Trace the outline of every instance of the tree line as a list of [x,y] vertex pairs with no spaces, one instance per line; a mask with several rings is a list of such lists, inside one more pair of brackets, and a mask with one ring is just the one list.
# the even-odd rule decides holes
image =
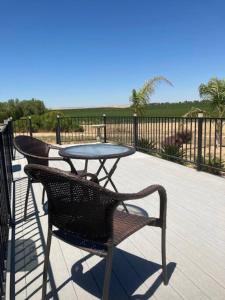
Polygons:
[[[28,116],[32,116],[32,130],[35,132],[40,130],[45,131],[54,131],[56,127],[56,119],[58,112],[54,111],[49,111],[45,106],[44,101],[33,98],[29,100],[10,99],[4,102],[0,102],[0,124],[7,118],[12,117],[14,121],[14,126],[16,131],[21,132],[27,132],[28,124],[27,120],[22,120],[23,118],[27,118]],[[64,115],[61,113],[59,114],[62,116]]]
[[[48,110],[45,106],[44,101],[40,100],[32,98],[33,99],[27,100],[11,99],[4,102],[0,102],[0,124],[7,118],[12,117],[14,121],[14,129],[18,132],[26,132],[29,126],[27,118],[29,116],[31,116],[32,122],[32,131],[34,132],[41,131],[39,130],[48,132],[51,131],[55,131],[56,127],[57,119],[57,115],[64,116],[63,112],[52,111]],[[70,124],[69,120],[65,120],[60,128],[64,131],[77,131],[82,132],[83,128],[79,124],[73,123]]]
[[0,122],[2,122],[6,119],[10,117],[11,117],[15,120],[31,115],[41,115],[47,112],[47,110],[45,106],[43,101],[32,98],[32,99],[28,100],[10,99],[9,100],[4,102],[0,102]]

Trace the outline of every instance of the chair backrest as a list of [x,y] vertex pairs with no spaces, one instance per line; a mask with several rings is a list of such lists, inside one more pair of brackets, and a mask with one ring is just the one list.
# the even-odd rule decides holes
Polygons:
[[[17,150],[25,156],[29,164],[39,164],[43,165],[48,166],[48,160],[41,159],[41,157],[48,157],[49,153],[49,145],[44,142],[38,139],[28,136],[23,135],[19,135],[14,138],[14,145]],[[37,156],[39,157],[32,157],[32,155]]]
[[76,233],[79,237],[100,242],[105,241],[112,237],[113,227],[113,213],[119,202],[116,198],[116,194],[102,187],[95,183],[73,174],[69,174],[60,170],[39,165],[27,165],[25,168],[25,172],[30,176],[43,184],[46,190],[48,198],[48,204],[49,224],[57,227],[61,229]]

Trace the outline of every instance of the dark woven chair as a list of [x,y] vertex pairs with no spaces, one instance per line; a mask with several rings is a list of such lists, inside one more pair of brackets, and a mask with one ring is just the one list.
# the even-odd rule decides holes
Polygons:
[[[14,146],[17,151],[24,155],[28,162],[28,164],[38,164],[42,165],[47,166],[49,165],[49,161],[60,161],[64,160],[65,161],[70,165],[71,171],[75,173],[79,173],[81,176],[83,173],[83,171],[76,171],[71,161],[65,159],[61,157],[49,157],[49,153],[50,149],[55,149],[59,150],[62,148],[48,144],[38,139],[29,136],[21,135],[20,136],[16,136],[14,139]],[[28,183],[26,196],[25,203],[24,215],[24,219],[26,219],[29,194],[31,186],[31,184],[37,182],[36,180],[28,176]],[[43,187],[42,198],[42,204],[44,204],[45,189]]]
[[[162,260],[163,278],[164,284],[167,284],[166,251],[165,239],[166,237],[166,213],[167,199],[165,189],[159,185],[152,185],[137,193],[128,194],[122,193],[116,193],[106,189],[95,183],[84,179],[76,175],[67,173],[60,170],[38,165],[26,165],[25,172],[31,177],[42,183],[47,191],[48,199],[48,232],[43,275],[43,282],[42,299],[44,300],[46,296],[47,273],[52,234],[57,237],[72,245],[80,248],[89,252],[106,258],[106,265],[103,292],[103,299],[107,300],[109,296],[109,290],[112,262],[113,249],[126,238],[146,225],[161,227],[162,249]],[[160,197],[160,210],[158,218],[146,217],[130,214],[116,210],[116,207],[123,201],[143,198],[155,192],[158,192]]]

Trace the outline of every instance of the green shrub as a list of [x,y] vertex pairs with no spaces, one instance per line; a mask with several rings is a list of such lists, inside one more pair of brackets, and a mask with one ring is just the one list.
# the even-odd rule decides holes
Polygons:
[[140,150],[144,151],[142,152],[147,152],[156,150],[156,143],[153,141],[149,141],[148,139],[142,138],[140,139],[138,139],[136,147]]
[[80,125],[73,121],[75,120],[68,118],[63,118],[65,119],[61,119],[60,124],[61,131],[66,132],[84,132],[84,130],[83,126]]
[[221,162],[219,158],[216,157],[214,160],[214,158],[211,160],[206,160],[203,166],[201,166],[201,170],[207,172],[211,173],[215,175],[221,175],[221,170],[218,170],[224,168],[224,162]]
[[28,132],[28,120],[26,119],[20,119],[13,122],[13,124],[14,130],[15,132],[24,133]]
[[45,106],[43,101],[36,99],[33,98],[29,100],[24,100],[20,101],[19,99],[9,99],[8,101],[0,102],[0,122],[3,122],[3,120],[8,118],[12,116],[13,120],[17,120],[21,118],[22,117],[26,117],[30,115],[39,115],[44,114],[47,110]]
[[32,121],[32,128],[33,132],[41,131],[52,132],[50,131],[55,131],[57,122],[57,112],[51,112],[53,111],[49,112],[48,112],[41,115],[34,115],[31,117]]
[[183,161],[182,160],[185,154],[185,152],[182,148],[180,144],[164,144],[161,149],[161,153],[160,154],[162,158],[175,162],[183,163]]

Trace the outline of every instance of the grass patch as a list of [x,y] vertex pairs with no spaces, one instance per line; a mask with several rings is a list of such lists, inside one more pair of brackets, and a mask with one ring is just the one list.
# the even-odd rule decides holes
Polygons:
[[[182,116],[193,108],[199,108],[206,111],[213,113],[209,102],[205,101],[185,101],[187,102],[171,103],[155,103],[149,104],[145,111],[145,116],[164,117],[178,117]],[[57,112],[63,112],[63,115],[69,117],[81,117],[102,116],[104,113],[107,116],[132,116],[134,111],[129,107],[125,108],[105,107],[100,107],[96,108],[72,109],[65,109],[57,110]]]

